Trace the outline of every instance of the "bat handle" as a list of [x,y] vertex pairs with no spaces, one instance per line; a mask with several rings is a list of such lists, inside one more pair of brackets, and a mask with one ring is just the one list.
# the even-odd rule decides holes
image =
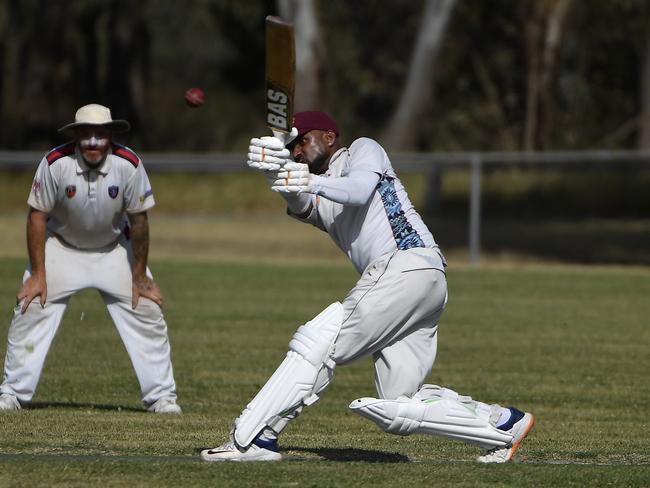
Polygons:
[[291,132],[287,133],[287,132],[272,128],[273,136],[282,141],[285,146],[295,139],[297,135],[297,130],[294,128],[292,128]]
[[285,141],[286,140],[288,135],[286,132],[275,129],[272,129],[273,136],[278,139],[282,141],[286,144]]

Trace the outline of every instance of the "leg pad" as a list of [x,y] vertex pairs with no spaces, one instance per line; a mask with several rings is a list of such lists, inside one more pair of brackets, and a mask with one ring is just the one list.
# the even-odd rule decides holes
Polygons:
[[373,421],[386,432],[398,435],[409,435],[413,433],[421,433],[453,439],[480,446],[486,449],[508,445],[512,440],[512,435],[497,429],[481,415],[467,405],[453,399],[436,396],[423,401],[417,398],[400,397],[394,400],[387,400],[371,398],[363,398],[353,401],[350,405],[351,410]]
[[260,391],[236,420],[232,437],[236,444],[242,448],[247,448],[261,431],[266,427],[270,427],[277,432],[304,406],[313,404],[318,399],[318,395],[327,385],[332,376],[334,364],[330,357],[342,323],[343,315],[343,307],[339,302],[335,302],[313,319],[298,329],[289,344],[289,350],[285,359]]

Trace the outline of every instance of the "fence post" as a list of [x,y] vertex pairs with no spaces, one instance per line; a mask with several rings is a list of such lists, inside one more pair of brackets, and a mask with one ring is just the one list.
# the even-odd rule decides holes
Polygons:
[[470,188],[469,223],[469,258],[470,264],[478,265],[480,260],[480,237],[481,215],[481,188],[482,166],[481,156],[478,154],[473,154],[470,163]]

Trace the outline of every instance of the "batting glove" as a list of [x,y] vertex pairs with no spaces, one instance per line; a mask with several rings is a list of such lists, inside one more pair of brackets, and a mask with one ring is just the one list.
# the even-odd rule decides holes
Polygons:
[[277,172],[277,178],[272,184],[271,189],[276,192],[300,194],[303,193],[312,193],[312,177],[307,164],[290,161],[284,165],[281,170]]
[[266,171],[276,171],[281,169],[289,161],[291,156],[289,150],[284,147],[283,141],[275,137],[269,136],[251,139],[248,151],[248,157],[247,164],[250,168]]

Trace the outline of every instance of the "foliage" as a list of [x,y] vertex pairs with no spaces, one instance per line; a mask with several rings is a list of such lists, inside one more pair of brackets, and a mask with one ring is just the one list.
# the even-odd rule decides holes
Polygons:
[[[91,100],[110,104],[116,116],[128,118],[135,124],[131,142],[139,148],[160,150],[231,150],[242,146],[252,134],[266,132],[263,120],[264,48],[263,19],[276,11],[274,1],[195,0],[186,4],[167,0],[133,0],[54,2],[43,0],[0,1],[0,117],[0,147],[19,149],[45,149],[59,140],[54,130],[70,120],[76,107]],[[440,56],[434,90],[435,96],[421,125],[417,150],[493,149],[521,149],[526,122],[527,66],[530,61],[525,48],[525,27],[537,0],[457,3]],[[547,148],[634,148],[642,89],[640,78],[650,15],[648,3],[642,0],[595,0],[588,2],[573,1],[560,48],[558,66],[551,85],[555,109]],[[392,117],[405,77],[424,2],[384,1],[379,8],[373,0],[318,2],[327,58],[325,106],[340,119],[347,140],[364,135],[378,136]],[[183,91],[193,85],[204,87],[209,98],[201,110],[184,107]]]

